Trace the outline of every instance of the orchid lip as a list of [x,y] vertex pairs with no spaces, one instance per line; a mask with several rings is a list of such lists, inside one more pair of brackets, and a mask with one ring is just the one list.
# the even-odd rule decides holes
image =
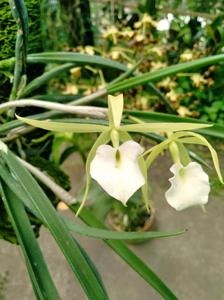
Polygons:
[[111,196],[116,199],[120,201],[125,205],[129,198],[141,187],[145,184],[145,180],[143,175],[139,167],[138,162],[138,156],[142,154],[143,148],[137,143],[133,141],[127,141],[121,145],[116,149],[109,145],[102,145],[97,148],[96,154],[90,165],[90,174],[92,178],[96,180],[101,187]]

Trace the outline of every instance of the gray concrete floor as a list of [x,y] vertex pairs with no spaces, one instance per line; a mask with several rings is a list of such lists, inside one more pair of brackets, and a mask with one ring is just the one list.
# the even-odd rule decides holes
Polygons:
[[[180,300],[219,300],[224,299],[224,236],[223,232],[224,226],[224,202],[221,196],[211,196],[209,203],[206,207],[207,213],[203,213],[200,208],[192,208],[182,212],[176,212],[165,203],[164,194],[169,185],[168,179],[171,175],[167,169],[171,162],[165,157],[155,163],[150,174],[156,209],[157,229],[170,231],[188,228],[188,232],[181,236],[154,240],[141,245],[130,246],[134,252],[142,258],[164,281],[176,294]],[[101,241],[77,236],[77,238],[93,259],[104,280],[109,295],[111,300],[156,300],[162,298]],[[5,295],[4,300],[30,300],[34,299],[32,290],[19,248],[4,241],[0,241],[0,274],[9,273],[7,282],[5,286]],[[77,281],[73,276],[71,271],[52,238],[46,230],[42,229],[39,241],[55,281],[63,300],[82,300],[86,299]],[[79,181],[83,174],[81,170],[73,180]],[[74,175],[75,170],[70,163],[69,167]]]

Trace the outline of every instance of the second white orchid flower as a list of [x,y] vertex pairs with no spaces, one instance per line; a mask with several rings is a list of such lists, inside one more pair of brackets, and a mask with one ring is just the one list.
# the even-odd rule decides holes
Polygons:
[[185,131],[185,132],[169,133],[167,139],[145,152],[145,154],[149,153],[146,162],[147,168],[149,168],[158,155],[166,149],[168,148],[171,154],[174,163],[170,169],[174,176],[169,179],[171,186],[165,194],[165,197],[169,205],[178,211],[185,209],[192,206],[203,205],[207,204],[210,190],[209,178],[202,168],[200,164],[196,162],[192,162],[184,145],[185,143],[193,144],[197,144],[205,146],[209,149],[217,174],[221,183],[223,183],[223,179],[221,173],[217,154],[215,150],[207,140],[207,139],[198,133]]
[[169,170],[175,175],[168,180],[171,182],[171,186],[167,192],[165,193],[165,197],[169,205],[178,211],[180,211],[192,206],[201,205],[205,205],[208,201],[208,197],[210,190],[209,178],[207,174],[203,170],[200,164],[195,162],[191,162],[186,166],[184,166],[179,163],[174,164]]

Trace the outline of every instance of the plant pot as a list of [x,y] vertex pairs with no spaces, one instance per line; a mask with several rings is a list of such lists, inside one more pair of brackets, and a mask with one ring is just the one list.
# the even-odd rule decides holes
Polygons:
[[[150,214],[149,218],[145,221],[144,226],[140,227],[139,227],[134,231],[144,232],[152,230],[155,224],[155,214],[154,212]],[[114,219],[112,213],[112,211],[110,210],[107,215],[105,221],[106,225],[111,229],[115,231],[121,232],[123,231],[116,223],[115,225]],[[149,240],[125,240],[123,241],[129,244],[141,244],[148,241]]]

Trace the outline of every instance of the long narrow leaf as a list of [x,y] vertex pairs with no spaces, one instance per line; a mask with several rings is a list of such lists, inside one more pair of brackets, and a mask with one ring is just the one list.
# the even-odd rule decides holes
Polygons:
[[146,232],[120,232],[112,231],[104,229],[93,228],[93,227],[82,224],[78,224],[69,219],[65,217],[62,218],[69,229],[70,230],[84,236],[87,236],[100,239],[104,239],[125,240],[147,240],[157,238],[161,238],[175,236],[185,233],[187,231],[167,232],[152,231]]
[[[157,290],[164,299],[171,300],[177,300],[177,298],[174,294],[163,282],[145,263],[126,246],[123,242],[116,240],[105,239],[104,241],[134,270],[147,282],[156,290]],[[105,229],[105,225],[98,220],[89,210],[84,207],[79,216],[84,222],[90,226],[96,227],[100,228]],[[77,205],[73,205],[69,207],[75,214],[77,211]]]
[[16,21],[17,27],[16,41],[15,52],[15,59],[14,69],[13,84],[10,97],[10,100],[13,100],[17,98],[19,94],[21,87],[25,84],[26,65],[27,46],[28,40],[28,17],[26,8],[25,4],[23,0],[9,0],[10,5],[11,7],[12,13]]
[[50,275],[46,264],[43,257],[37,241],[33,232],[30,222],[23,205],[19,198],[10,190],[6,184],[2,182],[1,186],[3,201],[8,213],[15,231],[20,245],[24,256],[27,267],[33,286],[37,299],[44,299],[48,300],[50,299],[59,300],[60,297],[55,287]]
[[170,66],[168,67],[151,72],[144,73],[144,74],[133,77],[134,78],[124,80],[108,87],[108,93],[112,93],[124,91],[140,85],[143,85],[150,82],[157,81],[165,77],[173,75],[179,72],[184,72],[209,65],[217,63],[224,60],[224,54],[218,54],[220,55],[216,55],[199,59],[194,61],[184,63]]
[[122,64],[112,60],[95,55],[90,55],[72,52],[44,52],[42,53],[32,54],[28,55],[28,63],[75,63],[78,65],[93,65],[103,67],[108,67],[122,71],[126,71],[127,67]]
[[[85,258],[73,238],[70,234],[68,229],[64,222],[59,218],[55,210],[46,196],[29,172],[24,168],[16,158],[9,150],[5,151],[1,151],[2,158],[8,166],[14,177],[13,177],[4,172],[4,168],[0,163],[0,175],[6,184],[20,197],[18,185],[22,191],[26,196],[26,205],[28,202],[28,207],[35,211],[40,218],[50,231],[61,249],[64,255],[81,284],[87,296],[91,299],[108,299],[104,289]],[[20,200],[25,201],[24,197]]]
[[20,97],[21,98],[25,97],[44,84],[59,74],[73,67],[75,65],[70,63],[69,63],[67,64],[61,65],[56,67],[49,71],[44,73],[40,76],[31,81],[24,89],[21,94]]
[[[182,122],[189,123],[193,123],[197,124],[202,122],[201,120],[196,119],[177,116],[169,114],[162,113],[133,111],[125,111],[130,115],[136,117],[140,119],[144,122],[176,122],[178,127],[178,123]],[[203,134],[211,136],[211,137],[224,138],[224,126],[219,124],[206,122],[202,123],[207,124],[214,125],[211,127],[198,129],[197,131]]]

